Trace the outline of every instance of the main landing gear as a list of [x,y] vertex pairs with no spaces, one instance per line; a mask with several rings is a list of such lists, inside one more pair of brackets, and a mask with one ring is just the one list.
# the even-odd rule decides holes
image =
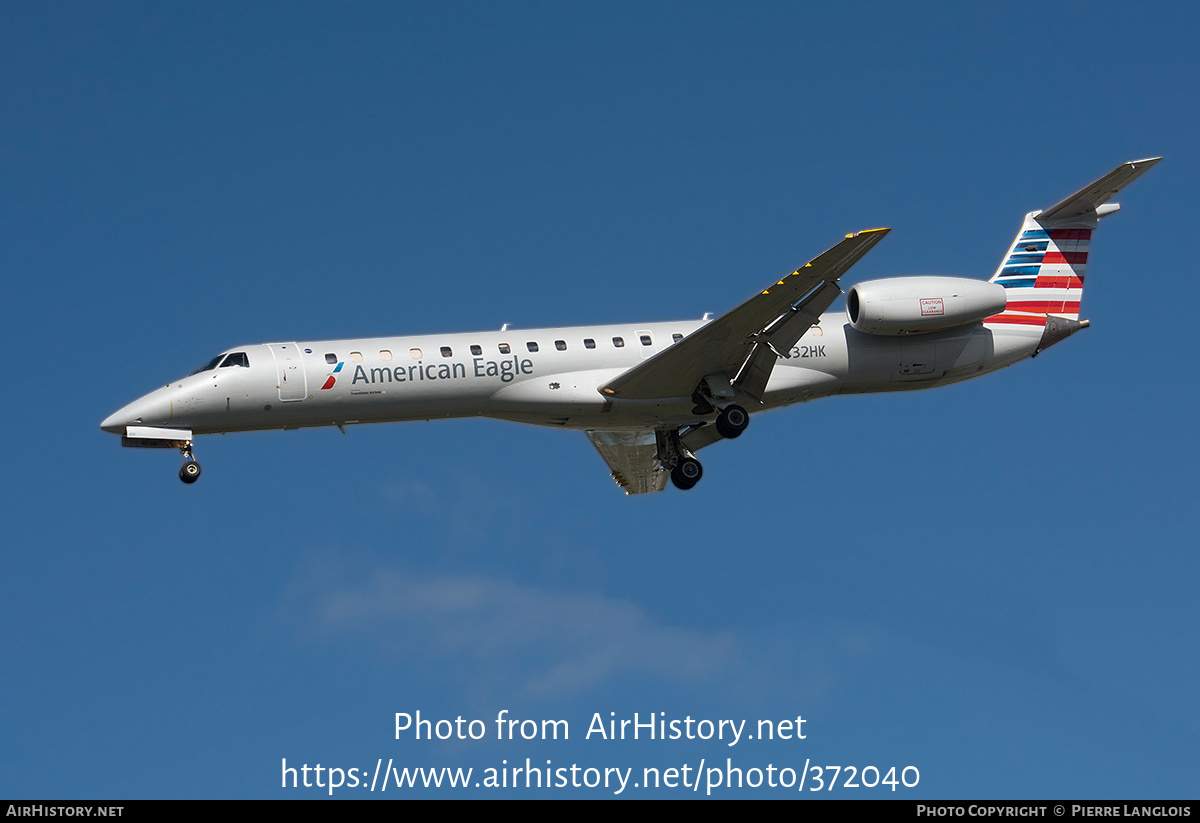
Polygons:
[[188,443],[180,448],[180,450],[184,457],[185,461],[179,472],[179,476],[182,482],[186,484],[193,484],[200,476],[201,472],[201,468],[199,463],[195,461],[192,452],[191,442],[189,440]]
[[703,471],[701,464],[694,456],[685,456],[680,458],[671,472],[671,480],[676,487],[682,490],[690,489],[696,485],[702,477]]
[[738,437],[748,427],[749,413],[742,407],[735,404],[730,404],[723,409],[717,419],[715,425],[718,433],[724,438],[730,439]]
[[[670,466],[670,477],[673,484],[681,490],[692,489],[703,477],[703,468],[691,450],[682,441],[678,430],[668,434],[664,440],[660,440],[660,454],[665,453],[664,465]],[[723,407],[715,422],[715,432],[722,438],[729,439],[737,437],[745,431],[749,422],[749,414],[743,407],[731,403]],[[702,435],[700,441],[688,437],[693,449],[715,441],[715,437]],[[701,430],[711,433],[712,429],[705,428]]]

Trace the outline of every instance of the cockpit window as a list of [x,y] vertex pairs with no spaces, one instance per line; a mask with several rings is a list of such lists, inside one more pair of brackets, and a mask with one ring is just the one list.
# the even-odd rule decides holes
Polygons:
[[245,367],[249,366],[247,355],[243,352],[230,353],[220,367],[223,368],[233,366]]
[[215,357],[204,365],[190,373],[192,375],[206,371],[215,369],[225,355],[222,354]]

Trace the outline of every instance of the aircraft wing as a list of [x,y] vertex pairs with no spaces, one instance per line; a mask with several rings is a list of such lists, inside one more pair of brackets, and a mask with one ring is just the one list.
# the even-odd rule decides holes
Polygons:
[[885,228],[858,232],[737,307],[611,381],[600,390],[608,397],[639,399],[692,396],[700,382],[708,377],[723,379],[759,401],[779,356],[784,356],[841,292],[835,281],[890,231]]

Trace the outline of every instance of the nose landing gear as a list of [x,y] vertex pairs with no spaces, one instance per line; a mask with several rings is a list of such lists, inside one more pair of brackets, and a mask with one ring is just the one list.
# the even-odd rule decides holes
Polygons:
[[179,476],[182,482],[186,484],[192,484],[198,479],[201,473],[201,468],[199,463],[195,461],[192,452],[191,442],[189,440],[186,445],[182,446],[180,450],[184,457],[185,461],[179,472]]
[[182,466],[179,473],[180,479],[186,484],[194,483],[199,477],[201,473],[201,468],[199,464],[193,460],[188,460]]

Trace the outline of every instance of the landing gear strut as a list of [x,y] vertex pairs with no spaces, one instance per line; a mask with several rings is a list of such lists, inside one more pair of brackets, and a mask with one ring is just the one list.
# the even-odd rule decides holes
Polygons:
[[181,453],[184,455],[185,461],[179,472],[180,479],[186,484],[192,484],[198,479],[201,473],[201,468],[198,462],[193,457],[190,440],[187,444],[181,447]]
[[679,431],[659,432],[659,455],[662,465],[670,468],[670,477],[674,485],[681,490],[691,489],[699,482],[703,473],[702,466],[691,451],[684,447],[680,439]]

